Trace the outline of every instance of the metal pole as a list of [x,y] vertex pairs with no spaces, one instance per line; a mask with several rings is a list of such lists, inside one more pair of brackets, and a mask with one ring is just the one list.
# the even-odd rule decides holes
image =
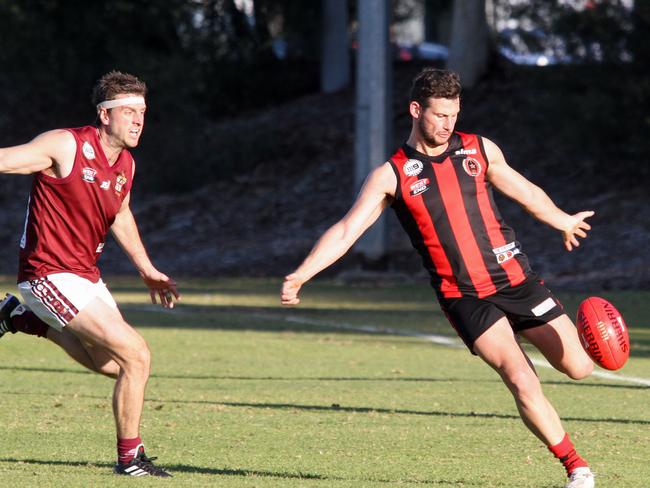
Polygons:
[[[389,54],[389,0],[358,0],[358,17],[359,21],[357,59],[356,102],[355,171],[355,189],[359,190],[370,171],[387,160],[389,156],[390,112],[390,79],[388,75],[391,67],[391,58]],[[368,229],[355,246],[356,251],[373,260],[381,258],[386,253],[386,218],[382,215],[372,227]]]

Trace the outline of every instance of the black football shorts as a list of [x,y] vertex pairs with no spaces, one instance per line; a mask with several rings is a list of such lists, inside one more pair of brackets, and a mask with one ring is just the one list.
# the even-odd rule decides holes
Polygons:
[[473,297],[447,298],[439,298],[440,306],[450,322],[472,353],[475,340],[500,319],[504,317],[508,318],[512,328],[516,332],[545,324],[565,313],[563,307],[557,298],[546,288],[541,280],[532,277],[517,286],[505,288],[492,295],[482,298]]

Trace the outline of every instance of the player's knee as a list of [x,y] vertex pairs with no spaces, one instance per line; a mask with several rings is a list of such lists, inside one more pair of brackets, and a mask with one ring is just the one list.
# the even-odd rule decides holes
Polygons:
[[95,371],[105,376],[109,377],[113,379],[117,379],[120,372],[120,367],[115,361],[111,361],[107,363],[99,366],[96,366]]
[[565,372],[570,378],[575,380],[579,380],[583,379],[587,377],[593,372],[594,366],[593,362],[588,358],[584,360],[571,365]]
[[510,372],[503,376],[504,380],[514,396],[520,400],[533,399],[540,393],[541,389],[538,377],[528,368],[521,368]]
[[150,350],[146,342],[143,339],[140,344],[134,352],[133,358],[143,372],[146,371],[147,375],[150,367],[151,359],[151,355]]
[[125,360],[123,366],[124,369],[131,373],[136,372],[144,376],[148,376],[151,362],[151,355],[150,350],[145,340],[138,333],[128,341],[127,349],[125,352]]

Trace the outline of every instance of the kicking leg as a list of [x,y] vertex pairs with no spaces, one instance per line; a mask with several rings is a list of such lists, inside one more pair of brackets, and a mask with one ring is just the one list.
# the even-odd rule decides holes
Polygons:
[[574,379],[582,379],[590,375],[593,370],[594,365],[582,346],[575,326],[565,313],[546,324],[518,332],[535,346],[546,358],[554,368]]
[[541,384],[528,358],[519,344],[506,318],[501,318],[475,341],[473,350],[478,355],[497,372],[513,395],[521,417],[524,423],[548,448],[563,464],[570,479],[566,486],[570,488],[579,487],[589,488],[594,486],[593,476],[585,460],[579,456],[563,427],[556,411],[542,392]]

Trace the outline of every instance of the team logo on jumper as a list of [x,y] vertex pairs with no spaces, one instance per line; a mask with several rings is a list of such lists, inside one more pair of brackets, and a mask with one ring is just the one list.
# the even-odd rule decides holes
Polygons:
[[424,178],[418,180],[410,186],[410,195],[415,196],[423,193],[429,189],[429,184],[430,180],[428,178]]
[[97,253],[101,253],[103,250],[105,243],[101,242],[103,243],[99,243],[99,245],[97,247],[95,252]]
[[509,260],[516,255],[520,254],[520,250],[516,246],[516,242],[511,242],[507,244],[498,248],[493,249],[493,252],[495,255],[498,263],[501,264]]
[[125,175],[121,173],[117,175],[115,185],[115,192],[118,194],[122,192],[122,190],[123,186],[127,183],[127,179]]
[[90,160],[95,159],[95,152],[93,147],[87,141],[83,144],[82,148],[82,152],[85,157]]
[[106,180],[101,183],[100,188],[104,190],[109,190],[110,188],[110,184],[111,184],[110,180]]
[[462,149],[455,151],[454,155],[472,155],[477,153],[477,151],[474,147],[473,149]]
[[467,157],[463,160],[462,164],[463,168],[467,174],[473,177],[478,177],[481,172],[481,165],[476,159]]
[[420,174],[424,167],[422,162],[418,160],[414,159],[409,159],[403,164],[403,169],[404,173],[408,176],[416,176]]
[[88,167],[84,167],[82,170],[82,179],[87,182],[91,183],[95,183],[96,178],[95,177],[97,172],[95,169]]

